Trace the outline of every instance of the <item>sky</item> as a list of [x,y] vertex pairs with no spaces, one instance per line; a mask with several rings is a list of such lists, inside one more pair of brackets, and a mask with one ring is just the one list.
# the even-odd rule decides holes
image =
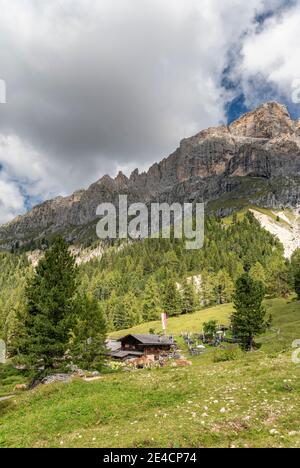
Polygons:
[[300,0],[140,0],[0,0],[0,223],[4,223],[23,213],[35,204],[58,195],[67,195],[80,188],[85,188],[106,174],[114,176],[121,170],[128,175],[136,168],[144,170],[175,150],[182,138],[190,136],[205,128],[229,122],[266,101],[277,100],[287,105],[294,119],[300,118],[300,106],[293,98],[293,93],[300,80]]

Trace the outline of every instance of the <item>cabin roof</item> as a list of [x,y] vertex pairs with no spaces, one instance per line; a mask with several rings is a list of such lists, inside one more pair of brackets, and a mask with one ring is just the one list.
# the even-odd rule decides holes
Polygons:
[[111,353],[111,357],[116,358],[121,358],[121,359],[125,358],[129,356],[132,356],[139,357],[143,355],[143,352],[133,351],[127,350],[119,350]]
[[136,340],[142,344],[147,345],[172,345],[172,343],[168,337],[164,336],[148,334],[129,334],[119,339],[119,341],[123,341],[130,337],[132,337]]

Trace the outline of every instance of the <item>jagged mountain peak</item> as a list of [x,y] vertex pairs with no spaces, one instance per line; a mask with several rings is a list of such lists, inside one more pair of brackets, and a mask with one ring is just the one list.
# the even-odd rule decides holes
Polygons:
[[230,125],[208,128],[189,138],[184,138],[174,153],[151,166],[148,172],[140,173],[137,168],[129,178],[121,172],[114,178],[106,175],[93,184],[86,190],[81,190],[68,197],[59,197],[43,203],[24,215],[20,216],[4,226],[0,227],[0,248],[11,248],[14,244],[24,245],[58,232],[63,234],[69,241],[74,243],[88,240],[95,236],[96,208],[102,202],[117,203],[119,194],[127,194],[131,202],[165,201],[171,203],[189,201],[205,201],[221,214],[226,214],[246,203],[274,208],[284,206],[296,206],[300,204],[300,119],[296,122],[292,120],[286,107],[276,102],[267,102],[253,111],[242,116]]
[[100,178],[96,183],[100,184],[105,183],[109,183],[113,181],[112,177],[110,175],[106,174]]
[[137,168],[131,173],[130,178],[131,182],[132,181],[136,180],[139,176],[140,175],[139,173],[139,169]]
[[122,188],[127,186],[129,181],[128,177],[121,171],[120,170],[116,178],[115,177],[115,181],[117,185],[117,187],[121,189]]
[[286,106],[279,104],[278,102],[272,101],[263,104],[253,111],[245,114],[235,121],[229,127],[231,134],[241,137],[262,138],[271,139],[279,136],[292,135],[295,133],[295,123],[291,118]]

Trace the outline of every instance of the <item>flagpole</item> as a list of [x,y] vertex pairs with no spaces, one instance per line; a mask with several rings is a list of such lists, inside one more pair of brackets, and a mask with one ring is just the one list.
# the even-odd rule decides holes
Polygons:
[[167,315],[166,313],[162,313],[161,316],[162,322],[162,326],[165,336],[167,336]]

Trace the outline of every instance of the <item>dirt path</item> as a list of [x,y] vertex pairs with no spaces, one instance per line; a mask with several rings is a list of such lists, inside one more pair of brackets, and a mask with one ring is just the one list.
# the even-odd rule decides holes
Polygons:
[[0,402],[9,400],[15,396],[13,395],[8,395],[10,396],[0,397]]

